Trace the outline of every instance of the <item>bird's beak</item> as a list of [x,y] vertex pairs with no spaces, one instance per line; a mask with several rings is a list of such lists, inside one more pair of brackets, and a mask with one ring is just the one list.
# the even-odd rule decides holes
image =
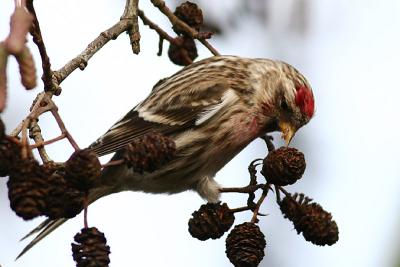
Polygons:
[[286,144],[286,146],[288,146],[294,135],[296,131],[296,128],[291,124],[288,122],[283,121],[279,122],[279,127],[282,133],[282,139],[284,139]]

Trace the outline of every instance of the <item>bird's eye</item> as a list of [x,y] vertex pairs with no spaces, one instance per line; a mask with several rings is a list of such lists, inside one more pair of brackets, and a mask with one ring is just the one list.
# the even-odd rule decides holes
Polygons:
[[280,105],[281,109],[286,110],[290,109],[289,108],[288,105],[285,100],[282,100]]

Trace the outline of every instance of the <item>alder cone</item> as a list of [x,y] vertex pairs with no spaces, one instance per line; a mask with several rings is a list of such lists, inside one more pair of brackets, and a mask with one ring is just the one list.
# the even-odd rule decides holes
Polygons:
[[171,138],[164,136],[159,133],[153,132],[148,134],[147,134],[142,137],[138,138],[132,142],[125,148],[123,157],[128,167],[133,169],[136,173],[152,172],[156,170],[163,165],[171,160],[174,156],[176,151],[176,147],[174,142]]
[[75,243],[71,244],[72,248],[73,258],[77,264],[75,265],[78,267],[106,267],[110,262],[109,256],[110,252],[110,247],[106,245],[107,241],[103,233],[99,231],[95,226],[90,228],[83,228],[80,233],[76,234],[74,238]]
[[195,42],[192,38],[184,36],[179,36],[174,39],[176,43],[170,43],[170,45],[168,51],[168,55],[170,59],[174,64],[182,66],[186,66],[191,64],[198,57],[197,48]]
[[46,207],[46,203],[45,199],[47,194],[46,180],[41,171],[38,163],[32,159],[21,159],[18,163],[17,167],[13,169],[8,182],[7,181],[8,190],[8,194],[11,209],[19,216],[25,220],[29,220],[41,215],[42,215]]
[[0,140],[0,177],[9,175],[11,171],[15,168],[14,166],[20,161],[21,155],[21,149],[19,145],[7,138],[7,136],[1,139]]
[[338,241],[339,235],[338,237],[339,231],[336,222],[332,220],[331,214],[327,212],[317,203],[311,203],[312,200],[303,194],[297,194],[297,193],[292,196],[286,196],[279,204],[282,213],[284,217],[292,221],[295,228],[298,234],[302,233],[305,240],[317,245],[323,246],[326,245],[332,245]]
[[235,219],[234,214],[230,210],[226,203],[208,203],[201,206],[199,210],[195,211],[192,215],[193,217],[189,220],[188,224],[189,228],[188,229],[191,235],[196,238],[203,241],[209,239],[217,239],[223,236],[224,233],[230,229],[233,224]]
[[[201,27],[203,24],[203,17],[202,10],[194,3],[188,1],[184,3],[183,3],[176,8],[173,14],[197,31],[199,31]],[[173,25],[173,30],[178,34],[186,34],[186,32],[177,25]]]
[[280,148],[270,152],[264,160],[263,163],[263,167],[261,172],[269,183],[281,186],[285,186],[287,185],[294,184],[297,180],[301,178],[305,170],[306,165],[303,153],[294,148],[284,147]]
[[260,263],[264,256],[264,251],[266,244],[265,237],[256,224],[248,222],[235,226],[233,230],[229,234],[226,240],[226,252],[227,256],[231,262],[235,267],[256,267]]
[[293,222],[297,222],[303,215],[305,210],[303,209],[313,200],[302,194],[295,193],[293,196],[286,196],[278,203],[280,207],[280,209],[285,218],[286,218]]
[[51,219],[68,218],[73,218],[82,211],[84,205],[84,201],[85,193],[77,189],[67,182],[63,176],[63,172],[60,171],[48,176],[46,183],[47,189],[47,194],[45,199],[46,203],[46,207],[43,213]]
[[89,149],[85,149],[81,150],[75,151],[67,161],[65,167],[65,176],[66,180],[79,190],[86,191],[90,189],[97,178],[99,178],[101,174],[101,165],[98,158],[96,153]]
[[50,176],[54,174],[54,173],[58,171],[59,172],[65,173],[65,165],[62,163],[58,163],[53,161],[49,161],[40,166],[42,170],[42,171],[46,176]]
[[335,244],[338,240],[339,236],[338,237],[339,231],[336,222],[332,220],[331,214],[325,211],[319,204],[315,203],[310,204],[306,205],[304,215],[299,218],[294,224],[295,228],[298,233],[302,232],[305,239],[306,240],[316,245],[322,246],[327,245],[331,245]]

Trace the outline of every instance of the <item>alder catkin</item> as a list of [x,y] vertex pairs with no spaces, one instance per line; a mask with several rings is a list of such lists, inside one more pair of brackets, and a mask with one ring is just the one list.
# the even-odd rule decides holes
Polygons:
[[25,46],[21,53],[20,53],[16,55],[15,56],[19,65],[19,67],[21,78],[21,82],[26,89],[28,90],[32,89],[36,87],[36,69],[33,57],[28,47]]
[[10,32],[8,36],[4,42],[7,50],[10,54],[16,55],[21,53],[24,49],[26,41],[26,36],[32,24],[33,20],[33,16],[23,7],[16,7],[11,17],[10,22]]
[[0,45],[0,111],[1,113],[4,109],[6,104],[7,88],[7,75],[6,71],[7,65],[8,55],[9,55],[5,47],[4,42],[1,42]]

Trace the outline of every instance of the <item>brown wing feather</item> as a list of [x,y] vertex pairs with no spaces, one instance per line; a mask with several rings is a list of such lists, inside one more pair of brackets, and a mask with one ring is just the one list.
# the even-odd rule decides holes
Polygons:
[[[100,156],[115,152],[127,145],[135,139],[152,131],[156,131],[166,135],[173,135],[184,131],[195,126],[196,120],[207,110],[221,103],[223,94],[226,93],[227,85],[207,82],[203,84],[199,83],[195,84],[197,88],[201,87],[197,94],[193,93],[188,97],[182,97],[173,93],[169,94],[151,95],[140,105],[129,112],[118,122],[89,147],[93,150]],[[168,81],[161,83],[164,87]],[[200,103],[199,99],[204,99]],[[174,84],[169,85],[174,87]]]
[[139,112],[135,111],[132,111],[126,115],[123,119],[89,147],[100,156],[115,152],[133,141],[134,139],[144,135],[152,131],[156,131],[168,136],[177,134],[195,126],[196,119],[207,106],[199,106],[194,108],[181,108],[178,110],[171,110],[163,112],[160,112],[156,115],[164,117],[166,121],[179,121],[179,124],[153,122],[145,119],[139,116]]

